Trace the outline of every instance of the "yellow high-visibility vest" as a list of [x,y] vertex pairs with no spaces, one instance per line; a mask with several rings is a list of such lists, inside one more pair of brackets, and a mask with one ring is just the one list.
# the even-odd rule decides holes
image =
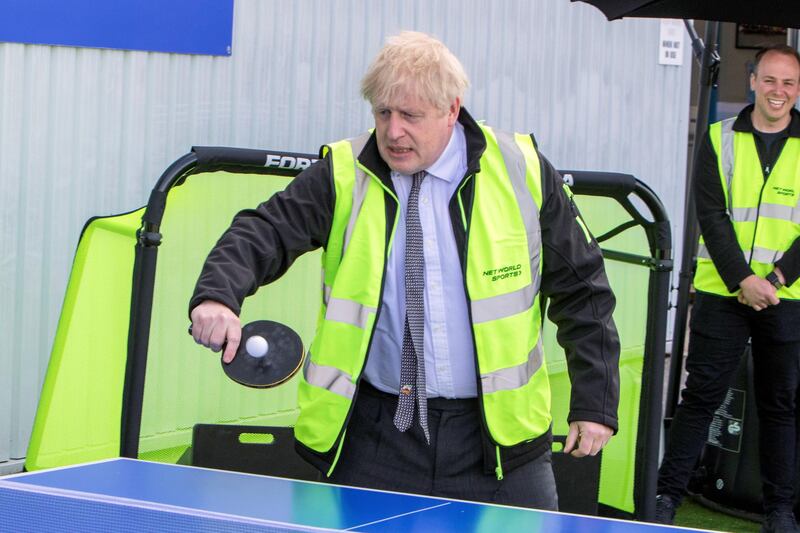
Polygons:
[[[466,178],[474,181],[474,201],[468,217],[459,195],[461,221],[468,237],[465,265],[465,281],[476,354],[480,396],[486,427],[493,441],[500,446],[512,446],[546,434],[551,424],[550,393],[541,338],[541,311],[539,300],[542,268],[539,211],[543,199],[539,158],[529,135],[504,133],[481,125],[487,145],[480,162],[480,173]],[[299,388],[300,413],[294,435],[305,446],[319,453],[330,453],[335,445],[341,446],[343,431],[354,402],[358,381],[363,371],[379,307],[386,265],[398,220],[386,220],[386,201],[399,202],[394,193],[356,159],[369,139],[368,135],[331,144],[322,150],[331,157],[336,200],[331,231],[323,258],[324,300]],[[387,223],[392,229],[387,243]]]
[[[735,117],[710,125],[709,132],[711,143],[717,155],[720,176],[728,214],[744,256],[755,274],[763,278],[774,269],[774,265],[800,235],[800,139],[793,137],[788,138],[779,158],[765,182],[753,135],[749,132],[737,132],[732,129]],[[726,287],[711,259],[701,237],[694,283],[697,290],[723,296],[735,296]],[[800,283],[778,289],[777,296],[782,299],[800,299]]]

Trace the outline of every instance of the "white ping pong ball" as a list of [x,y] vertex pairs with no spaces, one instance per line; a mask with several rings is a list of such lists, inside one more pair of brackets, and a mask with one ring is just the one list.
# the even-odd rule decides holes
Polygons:
[[245,347],[247,353],[251,356],[257,358],[265,356],[268,351],[268,342],[264,337],[257,335],[253,335],[247,339]]

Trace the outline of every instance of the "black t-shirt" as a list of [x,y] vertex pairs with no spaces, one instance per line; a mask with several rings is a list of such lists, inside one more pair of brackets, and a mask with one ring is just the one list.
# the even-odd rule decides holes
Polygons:
[[765,181],[774,166],[789,135],[788,125],[784,130],[777,132],[762,132],[753,128],[753,134],[756,141],[756,145],[763,171]]

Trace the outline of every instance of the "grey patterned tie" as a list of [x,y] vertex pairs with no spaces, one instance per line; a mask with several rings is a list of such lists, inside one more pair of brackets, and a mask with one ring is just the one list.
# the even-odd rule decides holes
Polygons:
[[408,201],[406,216],[405,284],[406,312],[401,358],[400,389],[398,404],[394,419],[395,426],[401,431],[407,431],[413,423],[415,404],[417,404],[419,421],[427,441],[430,442],[427,415],[427,403],[424,361],[424,275],[423,234],[419,218],[418,203],[420,186],[427,173],[423,171],[413,175],[413,181]]

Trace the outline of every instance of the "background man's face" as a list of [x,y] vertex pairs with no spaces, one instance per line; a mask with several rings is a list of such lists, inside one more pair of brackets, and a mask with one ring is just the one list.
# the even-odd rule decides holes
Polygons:
[[401,92],[392,101],[374,105],[373,111],[378,148],[381,156],[391,169],[405,175],[411,175],[432,165],[439,157],[447,145],[460,108],[460,99],[456,99],[447,111],[443,112],[417,95],[415,91],[406,90]]
[[798,96],[798,85],[800,81],[800,66],[792,56],[774,52],[769,52],[761,58],[757,74],[751,75],[750,85],[755,94],[755,108],[753,114],[754,126],[778,131],[788,126],[790,112]]

